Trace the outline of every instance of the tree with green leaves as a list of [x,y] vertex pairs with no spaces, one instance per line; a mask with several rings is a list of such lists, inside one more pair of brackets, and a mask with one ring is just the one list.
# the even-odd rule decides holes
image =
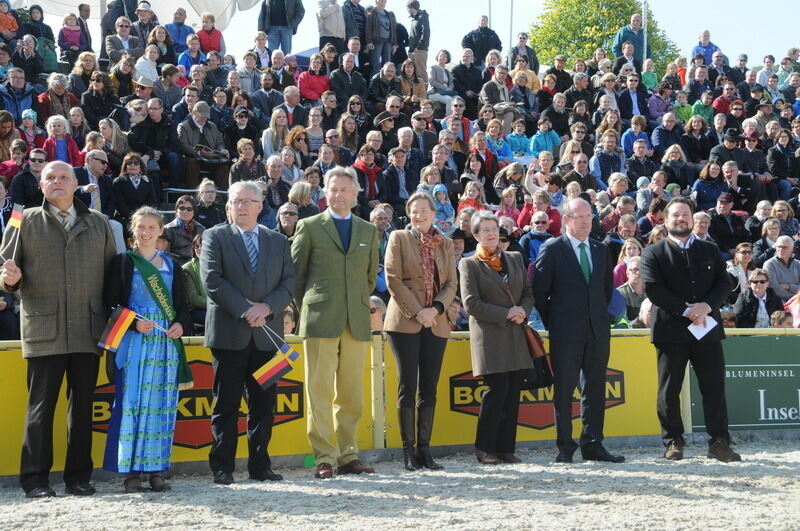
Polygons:
[[[617,31],[629,23],[633,13],[642,13],[642,4],[635,0],[546,0],[544,9],[538,20],[531,25],[530,35],[530,45],[545,64],[552,64],[554,55],[565,54],[572,62],[576,59],[590,59],[598,47],[603,48],[613,61],[612,45]],[[663,74],[667,63],[680,55],[677,45],[668,38],[663,30],[659,28],[649,8],[647,18],[647,40],[657,72]]]

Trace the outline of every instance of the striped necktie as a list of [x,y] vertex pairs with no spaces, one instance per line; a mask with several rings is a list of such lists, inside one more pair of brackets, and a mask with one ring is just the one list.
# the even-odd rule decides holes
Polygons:
[[256,235],[255,231],[244,231],[244,239],[245,245],[249,258],[251,265],[252,270],[255,274],[257,268],[258,258],[258,250],[256,247],[255,241]]

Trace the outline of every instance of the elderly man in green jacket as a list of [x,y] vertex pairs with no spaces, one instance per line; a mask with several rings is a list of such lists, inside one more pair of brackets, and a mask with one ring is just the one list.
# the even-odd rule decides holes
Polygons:
[[360,189],[355,170],[336,166],[327,172],[324,179],[328,208],[325,212],[299,221],[292,246],[296,277],[295,300],[301,311],[298,335],[304,337],[306,387],[308,394],[308,436],[316,461],[315,478],[326,479],[333,477],[333,465],[338,464],[337,474],[358,474],[375,472],[358,460],[357,425],[362,413],[362,373],[371,335],[369,314],[371,293],[374,288],[378,271],[379,245],[375,227],[351,213]]

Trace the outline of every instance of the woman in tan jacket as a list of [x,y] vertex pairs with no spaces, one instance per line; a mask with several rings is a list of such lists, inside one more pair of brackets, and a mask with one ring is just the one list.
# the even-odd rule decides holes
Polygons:
[[436,209],[431,197],[424,193],[415,193],[407,200],[406,209],[411,225],[410,229],[393,231],[389,239],[385,260],[386,279],[391,298],[388,305],[384,326],[397,364],[399,376],[398,395],[398,410],[404,457],[404,466],[408,471],[423,467],[436,470],[443,468],[433,461],[429,449],[436,399],[436,391],[444,352],[450,332],[447,310],[456,296],[457,280],[452,241],[433,226]]

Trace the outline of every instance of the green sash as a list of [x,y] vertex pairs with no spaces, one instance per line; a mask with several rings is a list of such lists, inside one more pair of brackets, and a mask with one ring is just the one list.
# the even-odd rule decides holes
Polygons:
[[[177,314],[174,308],[170,291],[167,287],[159,271],[148,261],[133,251],[126,252],[139,272],[152,298],[159,306],[170,323],[175,321]],[[194,384],[191,371],[186,360],[185,350],[181,339],[176,337],[173,341],[179,356],[179,362],[177,375],[178,379],[178,388],[182,390],[192,388]],[[173,274],[181,274],[180,269]]]

